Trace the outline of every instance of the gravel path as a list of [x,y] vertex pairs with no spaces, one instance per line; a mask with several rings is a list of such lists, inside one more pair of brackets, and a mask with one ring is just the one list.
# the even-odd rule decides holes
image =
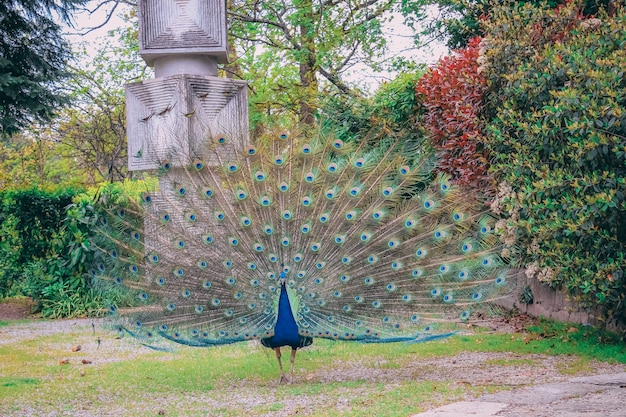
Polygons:
[[4,327],[0,327],[0,345],[10,344],[32,339],[39,337],[57,334],[66,334],[78,332],[82,333],[94,328],[94,327],[101,328],[104,322],[103,319],[65,319],[63,320],[36,321],[20,324],[14,324]]
[[[462,352],[452,358],[444,360],[436,358],[402,362],[402,367],[387,366],[385,358],[366,359],[337,363],[329,355],[328,362],[337,365],[310,372],[301,371],[296,377],[296,386],[301,384],[357,382],[357,388],[338,388],[345,391],[345,395],[339,395],[329,410],[341,411],[342,407],[349,409],[349,401],[343,404],[341,398],[367,397],[372,394],[367,387],[379,387],[384,391],[393,391],[402,381],[419,381],[442,382],[451,381],[463,394],[459,400],[472,401],[475,394],[463,387],[483,385],[523,389],[544,384],[565,383],[574,376],[563,371],[577,366],[578,357],[568,355],[552,356],[539,353],[531,354],[518,354],[503,352]],[[92,359],[94,365],[123,360],[146,353],[147,349],[129,341],[116,341],[113,334],[105,330],[105,319],[69,319],[67,320],[37,321],[0,327],[0,346],[58,334],[71,335],[67,339],[83,343],[83,350],[75,354],[69,352],[68,341],[63,341],[73,364],[84,358]],[[206,392],[194,393],[194,398],[186,399],[210,407],[218,407],[236,402],[240,410],[247,410],[247,416],[261,416],[253,411],[260,406],[270,407],[274,404],[281,404],[281,408],[271,412],[272,417],[299,415],[308,415],[329,405],[328,394],[314,394],[298,395],[297,401],[286,401],[280,398],[265,384],[260,384],[252,379],[231,380],[227,387]],[[127,410],[114,406],[116,393],[105,390],[101,394],[109,405],[106,410],[96,410],[87,404],[71,404],[67,412],[59,413],[49,410],[57,405],[26,404],[19,412],[0,413],[3,417],[44,416],[69,416],[73,417],[129,415]],[[626,372],[626,365],[594,361],[586,371],[578,372],[577,376],[612,374]],[[145,411],[147,415],[158,415],[160,411],[157,404],[175,404],[186,400],[179,392],[152,402],[142,402],[135,405],[137,409]],[[516,323],[495,323],[493,327],[509,332],[516,330]],[[312,346],[313,350],[301,354],[328,354],[328,352],[315,352],[322,347]],[[250,344],[251,354],[264,348]],[[103,338],[102,346],[95,347],[96,336]],[[427,409],[436,408],[435,403],[421,405]],[[507,417],[520,417],[525,415],[507,414]],[[273,354],[267,354],[267,360],[273,361]],[[550,415],[569,416],[557,413]]]

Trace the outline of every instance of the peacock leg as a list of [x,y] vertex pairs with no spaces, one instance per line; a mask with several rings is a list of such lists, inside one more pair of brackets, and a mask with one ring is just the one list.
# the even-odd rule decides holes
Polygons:
[[293,382],[294,365],[295,359],[296,354],[297,350],[296,348],[292,348],[290,359],[290,381]]
[[279,383],[281,384],[289,382],[284,373],[281,358],[281,354],[280,347],[276,347],[278,348],[274,348],[279,365],[281,375]]

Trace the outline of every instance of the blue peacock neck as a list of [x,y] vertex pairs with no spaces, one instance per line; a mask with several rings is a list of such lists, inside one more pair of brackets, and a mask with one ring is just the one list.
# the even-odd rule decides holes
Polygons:
[[280,292],[278,304],[277,319],[274,328],[274,335],[270,337],[261,339],[262,344],[267,347],[274,348],[284,346],[289,346],[295,349],[310,345],[313,340],[309,337],[304,337],[299,334],[298,326],[293,313],[286,284],[286,276],[285,272],[281,272],[280,277]]

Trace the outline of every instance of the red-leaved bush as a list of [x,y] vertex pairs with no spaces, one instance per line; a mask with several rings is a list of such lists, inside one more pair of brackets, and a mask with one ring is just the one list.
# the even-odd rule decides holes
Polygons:
[[482,126],[478,117],[482,107],[483,93],[486,87],[486,80],[479,72],[478,58],[481,38],[473,38],[467,47],[456,51],[451,55],[443,58],[421,78],[417,85],[416,90],[421,97],[425,111],[423,118],[424,126],[434,146],[438,151],[438,171],[450,174],[455,183],[472,187],[488,187],[487,192],[492,187],[488,172],[488,158],[481,142]]

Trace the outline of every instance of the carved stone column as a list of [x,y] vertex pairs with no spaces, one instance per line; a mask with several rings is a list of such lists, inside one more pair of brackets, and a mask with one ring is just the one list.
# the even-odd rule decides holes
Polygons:
[[127,132],[129,151],[129,170],[143,170],[159,168],[161,161],[167,160],[175,167],[181,167],[198,158],[204,160],[207,165],[217,165],[217,158],[209,154],[202,144],[218,135],[228,135],[230,146],[244,147],[249,139],[247,101],[247,82],[217,77],[217,64],[227,62],[226,9],[225,0],[139,0],[139,52],[146,63],[155,68],[155,79],[126,85],[127,109]]

